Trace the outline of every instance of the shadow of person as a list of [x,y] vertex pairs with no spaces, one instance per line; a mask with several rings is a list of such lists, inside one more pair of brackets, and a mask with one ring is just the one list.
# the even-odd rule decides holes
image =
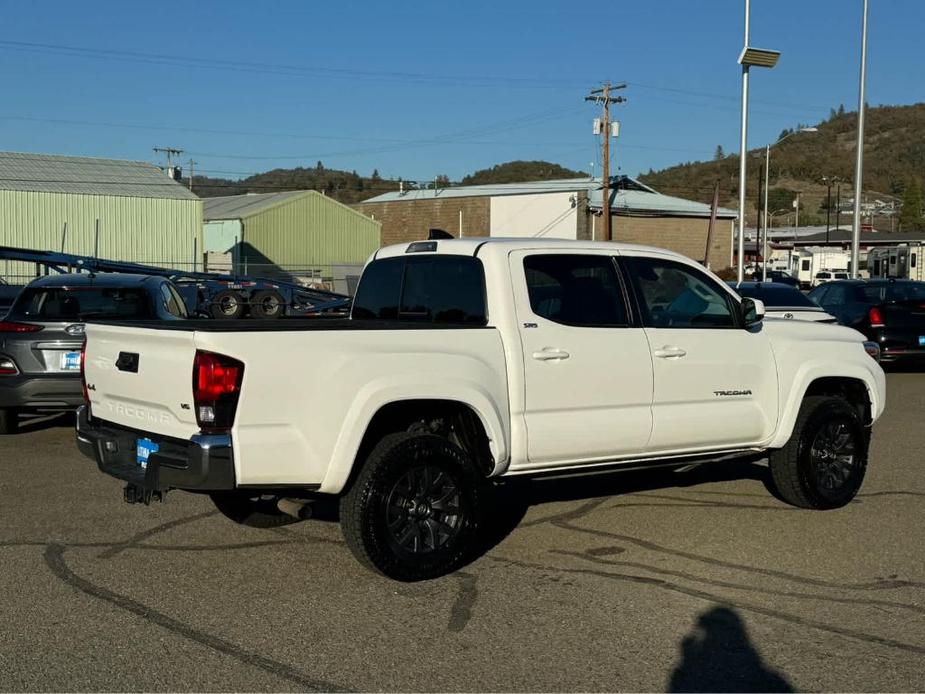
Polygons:
[[750,642],[743,621],[735,611],[726,607],[715,607],[699,616],[693,632],[685,637],[681,644],[682,661],[671,675],[667,688],[670,692],[794,692],[793,687],[782,675],[767,667]]

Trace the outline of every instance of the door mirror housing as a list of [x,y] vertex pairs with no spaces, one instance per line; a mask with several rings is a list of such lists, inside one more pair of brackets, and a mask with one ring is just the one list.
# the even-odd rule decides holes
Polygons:
[[746,297],[741,300],[741,312],[743,323],[746,328],[758,323],[762,320],[765,314],[765,308],[764,303],[760,300]]

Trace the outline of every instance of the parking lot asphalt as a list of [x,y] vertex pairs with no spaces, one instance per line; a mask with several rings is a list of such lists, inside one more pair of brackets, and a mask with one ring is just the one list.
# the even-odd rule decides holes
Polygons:
[[716,463],[685,473],[628,474],[528,482],[502,493],[496,544],[461,572],[437,581],[402,585],[366,572],[351,558],[335,522],[316,519],[270,531],[237,526],[216,513],[207,497],[176,493],[148,508],[122,503],[120,485],[78,454],[63,416],[34,421],[21,434],[0,440],[0,690],[453,690],[765,690],[925,690],[925,481],[921,459],[925,444],[925,373],[890,373],[888,411],[875,429],[867,480],[858,499],[841,511],[817,512],[792,509],[768,494],[762,465]]

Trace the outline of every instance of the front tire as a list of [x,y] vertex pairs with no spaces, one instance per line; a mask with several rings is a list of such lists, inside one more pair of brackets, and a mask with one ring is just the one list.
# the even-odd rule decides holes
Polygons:
[[241,490],[214,492],[209,494],[217,509],[228,518],[241,525],[258,528],[275,528],[298,522],[298,519],[280,510],[277,505],[278,497],[271,495],[262,495],[258,493]]
[[791,438],[783,448],[771,453],[769,461],[774,484],[782,499],[795,506],[814,509],[832,509],[844,506],[854,498],[861,487],[867,467],[869,437],[856,409],[839,397],[812,396],[804,399]]
[[342,530],[348,546],[359,561],[368,568],[400,581],[427,580],[448,574],[462,566],[473,553],[481,521],[484,481],[464,450],[440,436],[397,433],[386,436],[374,447],[349,490],[341,497],[340,512]]

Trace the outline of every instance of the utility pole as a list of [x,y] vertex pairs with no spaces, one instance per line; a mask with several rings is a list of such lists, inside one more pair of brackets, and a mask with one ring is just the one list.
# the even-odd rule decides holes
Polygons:
[[826,218],[826,246],[828,246],[830,239],[830,230],[831,208],[831,191],[833,179],[832,177],[823,177],[823,184],[827,186],[827,196],[826,209],[827,213]]
[[622,103],[626,101],[625,97],[610,95],[611,90],[626,89],[626,83],[612,85],[606,81],[601,88],[591,90],[585,101],[590,101],[603,105],[602,132],[603,137],[602,152],[602,213],[604,229],[604,240],[609,241],[613,240],[611,225],[609,171],[611,124],[610,126],[610,105]]
[[799,215],[800,201],[801,191],[797,191],[795,201],[794,200],[795,210],[794,225],[795,229],[799,229]]
[[170,147],[154,147],[153,150],[156,153],[162,153],[166,154],[167,162],[167,168],[168,176],[173,177],[173,172],[172,157],[175,156],[179,157],[183,152],[183,150]]
[[194,166],[199,162],[196,162],[191,158],[188,163],[189,163],[189,189],[192,193],[193,186]]

